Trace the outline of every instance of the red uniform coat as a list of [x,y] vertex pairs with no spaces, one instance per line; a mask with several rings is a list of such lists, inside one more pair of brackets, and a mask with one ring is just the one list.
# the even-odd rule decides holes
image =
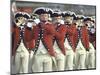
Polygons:
[[77,41],[76,42],[77,36],[76,38],[77,31],[76,26],[77,25],[73,24],[69,26],[67,26],[67,33],[66,37],[68,38],[69,43],[71,46],[74,52],[75,52],[76,45]]
[[55,29],[53,24],[52,26],[52,24],[48,22],[44,23],[40,22],[34,29],[33,31],[34,33],[34,37],[36,45],[35,44],[35,49],[34,49],[36,54],[37,51],[39,46],[39,43],[40,39],[41,39],[45,47],[49,53],[50,55],[55,56],[55,53],[53,47],[53,41],[55,34]]
[[[76,36],[77,40],[77,44],[79,40],[80,37],[82,42],[82,43],[84,47],[88,52],[89,48],[89,36],[88,31],[86,27],[87,26],[83,26],[82,28],[81,26],[80,32],[78,29],[78,32]],[[80,34],[79,35],[79,33],[80,33]]]
[[[25,47],[29,50],[30,50],[34,48],[35,42],[33,36],[32,29],[28,27],[25,25],[25,27],[23,29],[23,39],[22,37]],[[15,25],[14,25],[12,29],[13,38],[13,42],[12,45],[13,43],[12,47],[13,45],[12,50],[12,55],[15,55],[16,51],[16,50],[18,47],[21,41],[21,37],[19,36],[21,36],[20,31],[21,31],[19,27]]]
[[[78,42],[74,39],[76,39],[75,36],[77,32],[76,26],[74,24],[70,26],[66,25],[61,25],[57,27],[56,28],[57,32],[56,33],[57,44],[58,42],[59,47],[64,55],[65,55],[65,52],[64,41],[66,37],[67,36],[67,38],[69,42],[69,43],[74,51],[75,51],[76,42]],[[66,45],[66,47],[67,47],[67,46]],[[66,35],[66,34],[67,34],[67,35]]]
[[67,31],[67,30],[66,26],[61,24],[62,25],[56,26],[55,30],[56,28],[56,32],[57,31],[55,36],[56,40],[54,40],[58,42],[57,43],[63,54],[65,55],[66,51],[65,53],[64,41]]

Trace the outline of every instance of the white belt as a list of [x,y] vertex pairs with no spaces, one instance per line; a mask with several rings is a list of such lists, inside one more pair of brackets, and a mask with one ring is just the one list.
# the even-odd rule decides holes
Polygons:
[[17,52],[26,52],[27,50],[27,49],[24,44],[22,39],[16,51]]

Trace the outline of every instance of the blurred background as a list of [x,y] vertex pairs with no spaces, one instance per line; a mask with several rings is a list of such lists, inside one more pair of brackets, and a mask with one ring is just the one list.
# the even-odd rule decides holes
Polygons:
[[60,9],[62,11],[66,11],[67,10],[75,12],[76,14],[88,16],[93,16],[91,17],[95,18],[96,12],[96,6],[88,5],[82,5],[78,4],[80,5],[72,4],[67,4],[53,3],[39,2],[31,2],[21,1],[17,1],[11,0],[11,9],[14,14],[16,11],[24,11],[30,14],[33,13],[34,9],[38,7],[48,7],[54,9]]

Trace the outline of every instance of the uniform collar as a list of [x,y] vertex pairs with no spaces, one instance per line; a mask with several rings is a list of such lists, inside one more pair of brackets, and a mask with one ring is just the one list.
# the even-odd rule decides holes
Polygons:
[[46,24],[50,24],[50,22],[46,21],[40,21],[39,25]]
[[70,26],[72,24],[65,22],[65,26],[66,25]]

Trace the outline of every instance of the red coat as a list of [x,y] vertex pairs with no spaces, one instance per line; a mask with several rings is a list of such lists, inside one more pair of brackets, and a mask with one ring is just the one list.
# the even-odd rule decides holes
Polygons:
[[57,43],[63,54],[65,55],[66,52],[65,51],[64,42],[67,31],[67,29],[65,25],[60,25],[56,27],[56,32],[57,30],[56,35],[56,37],[55,35]]
[[[83,26],[80,31],[79,30],[76,36],[77,36],[77,44],[79,40],[79,39],[80,37],[82,42],[82,43],[85,49],[88,50],[89,50],[89,36],[88,31],[86,27],[87,26]],[[79,31],[81,35],[80,36],[79,38],[79,33]]]
[[[29,50],[30,50],[34,48],[35,42],[33,36],[32,29],[26,26],[25,25],[23,32],[23,39],[22,37],[25,47]],[[18,47],[21,41],[20,32],[20,28],[18,26],[14,25],[12,29],[13,38],[13,42],[12,45],[13,43],[12,47],[13,45],[12,50],[12,55],[15,55],[16,51],[16,50]]]
[[74,51],[75,52],[76,45],[77,41],[76,38],[77,40],[76,34],[77,36],[77,29],[75,24],[71,24],[73,25],[67,27],[67,35],[66,35],[68,39],[69,43]]
[[[52,26],[52,24],[48,22],[49,23],[40,23],[35,27],[33,31],[34,33],[34,37],[36,45],[35,46],[35,50],[34,48],[36,54],[37,49],[38,51],[39,43],[40,39],[41,39],[45,47],[49,53],[50,55],[54,56],[55,54],[53,47],[53,41],[55,34],[55,29],[53,24]],[[43,32],[42,33],[42,31],[43,31]]]

